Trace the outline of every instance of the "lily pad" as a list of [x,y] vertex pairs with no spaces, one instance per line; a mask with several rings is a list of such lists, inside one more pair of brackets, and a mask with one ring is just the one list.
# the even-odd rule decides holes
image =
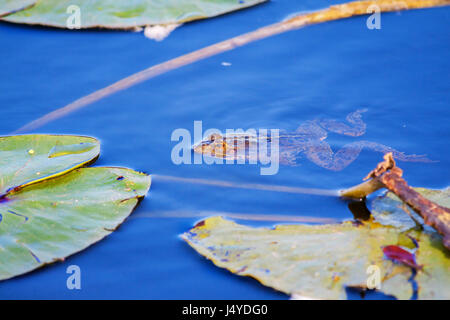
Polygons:
[[417,256],[417,264],[425,266],[422,272],[419,271],[415,279],[418,284],[418,294],[420,299],[441,299],[450,300],[450,251],[443,246],[441,236],[437,234],[437,231],[432,233],[423,233],[417,235],[419,246],[416,256]]
[[66,22],[70,15],[66,12],[69,6],[74,5],[80,7],[81,28],[91,28],[96,27],[118,29],[126,29],[138,26],[162,24],[177,24],[199,19],[209,18],[258,4],[268,0],[198,0],[194,1],[182,0],[143,0],[129,1],[107,0],[40,0],[33,8],[9,16],[3,19],[10,22],[43,25],[66,28]]
[[0,3],[0,17],[3,17],[16,12],[29,8],[34,5],[37,1],[38,0],[2,0]]
[[98,140],[88,137],[61,135],[20,135],[18,136],[0,137],[0,196],[15,188],[21,187],[47,179],[61,175],[69,171],[79,167],[85,166],[94,161],[98,158],[100,150],[100,144]]
[[[247,227],[219,217],[213,217],[202,221],[182,236],[197,252],[209,259],[216,265],[239,275],[252,277],[265,285],[290,295],[318,299],[346,299],[345,287],[356,287],[367,289],[369,279],[374,270],[378,270],[380,282],[379,290],[400,299],[408,299],[414,294],[410,280],[413,272],[410,266],[392,261],[383,254],[383,246],[404,244],[406,236],[398,228],[382,225],[372,221],[363,223],[346,222],[337,224],[315,226],[303,225],[279,225],[272,229]],[[450,282],[449,267],[449,253],[441,244],[437,233],[422,232],[414,235],[419,245],[419,249],[416,253],[417,263],[424,266],[423,270],[417,270],[416,280],[419,287],[419,299],[448,299]]]
[[[83,137],[38,135],[32,136],[7,137],[0,141],[0,174],[7,173],[3,186],[21,185],[0,198],[0,281],[23,274],[50,263],[64,259],[68,256],[82,250],[113,232],[128,216],[149,190],[151,181],[150,175],[123,168],[79,168],[80,166],[92,161],[98,156],[99,145],[97,140]],[[18,170],[8,170],[9,163],[15,156],[22,167]],[[31,168],[38,169],[40,165],[44,177],[33,181],[35,173]],[[34,142],[26,146],[25,142]]]

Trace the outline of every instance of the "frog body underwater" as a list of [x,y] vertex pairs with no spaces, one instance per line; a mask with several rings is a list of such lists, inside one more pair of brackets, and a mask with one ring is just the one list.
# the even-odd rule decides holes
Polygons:
[[[292,133],[281,132],[278,139],[279,147],[279,164],[294,166],[298,164],[298,160],[302,154],[309,160],[321,167],[329,170],[338,171],[343,170],[357,158],[363,148],[383,153],[393,152],[393,157],[400,161],[421,162],[434,162],[423,155],[407,155],[392,148],[379,143],[364,140],[348,143],[335,153],[325,140],[330,132],[353,137],[362,136],[366,130],[366,125],[362,120],[362,114],[368,109],[360,109],[347,115],[346,119],[347,123],[332,119],[322,119],[310,120],[303,123]],[[193,151],[201,154],[227,160],[236,160],[247,161],[256,163],[260,146],[266,147],[272,143],[272,137],[267,135],[260,136],[245,133],[224,135],[218,134],[213,134],[193,147]]]

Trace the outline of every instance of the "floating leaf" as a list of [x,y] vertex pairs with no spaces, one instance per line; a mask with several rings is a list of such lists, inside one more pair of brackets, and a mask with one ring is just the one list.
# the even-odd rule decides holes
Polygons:
[[199,19],[212,17],[258,4],[268,0],[198,0],[194,1],[184,0],[169,1],[165,0],[143,0],[129,1],[107,0],[41,0],[31,9],[8,16],[4,19],[9,22],[44,25],[65,28],[67,21],[71,14],[67,13],[67,8],[72,5],[80,7],[81,28],[89,28],[98,27],[118,29],[132,28],[138,26],[162,24],[177,24]]
[[32,270],[44,265],[64,258],[83,249],[100,240],[117,228],[131,212],[138,202],[139,198],[145,196],[150,186],[150,177],[127,169],[111,168],[81,168],[57,178],[26,187],[19,192],[12,195],[9,201],[0,204],[0,281]]
[[336,224],[315,226],[303,225],[281,225],[272,229],[247,227],[219,217],[212,217],[201,222],[182,236],[194,249],[220,267],[225,268],[236,274],[255,278],[263,284],[290,295],[324,299],[341,299],[346,297],[345,286],[366,288],[369,266],[375,266],[380,272],[381,288],[383,292],[394,295],[402,299],[408,299],[412,294],[412,287],[408,281],[412,273],[409,267],[397,264],[385,258],[381,247],[392,244],[397,244],[399,240],[399,233],[397,229],[372,223],[355,225],[351,222]]
[[[51,136],[37,135],[0,138],[0,177],[6,177],[2,182],[3,190],[12,185],[21,185],[0,198],[0,280],[7,279],[30,271],[49,263],[60,260],[87,247],[100,240],[113,231],[122,223],[148,191],[151,181],[149,175],[122,168],[77,168],[92,161],[98,156],[99,146],[98,141],[92,138],[65,136]],[[37,170],[41,170],[43,176],[39,181],[33,179]],[[17,170],[15,161],[21,164]]]
[[[372,203],[372,213],[376,221],[386,225],[396,225],[410,237],[414,239],[418,243],[418,248],[416,254],[416,260],[418,265],[423,266],[423,270],[417,272],[415,279],[418,285],[418,294],[420,299],[450,299],[450,258],[450,251],[445,248],[442,244],[442,238],[433,228],[426,226],[424,231],[414,230],[415,224],[409,216],[401,209],[402,203],[393,193],[387,192],[384,196],[376,198]],[[450,207],[450,187],[443,190],[433,190],[422,188],[416,188],[414,189],[432,201],[444,207]],[[421,222],[421,218],[410,209],[411,214]]]
[[416,276],[415,279],[418,285],[418,294],[420,299],[441,299],[450,300],[450,251],[445,248],[442,243],[442,238],[437,232],[433,231],[432,233],[424,232],[421,233],[415,232],[419,243],[419,247],[416,253],[416,259],[418,264],[423,266],[423,271],[419,271]]
[[[288,225],[278,226],[273,229],[246,227],[219,217],[209,218],[197,224],[193,229],[182,236],[193,248],[219,266],[239,275],[251,276],[266,285],[291,295],[314,298],[345,298],[344,286],[366,288],[370,276],[366,273],[372,265],[380,270],[381,291],[401,299],[409,299],[413,292],[410,280],[412,276],[417,285],[419,299],[450,299],[450,252],[442,244],[442,238],[434,229],[428,228],[421,230],[414,228],[415,224],[402,207],[403,203],[390,192],[374,200],[372,204],[374,219],[365,222],[334,224],[317,226],[299,225]],[[431,190],[416,188],[420,193],[443,206],[448,206],[450,199],[449,188],[442,190]],[[400,246],[416,250],[416,252],[404,250]]]
[[89,137],[54,135],[18,135],[20,136],[0,137],[0,197],[10,190],[64,174],[73,169],[87,165],[95,160],[99,156],[100,148],[100,144],[98,140]]
[[0,17],[3,17],[16,12],[23,10],[32,6],[38,1],[36,0],[2,0],[0,3]]

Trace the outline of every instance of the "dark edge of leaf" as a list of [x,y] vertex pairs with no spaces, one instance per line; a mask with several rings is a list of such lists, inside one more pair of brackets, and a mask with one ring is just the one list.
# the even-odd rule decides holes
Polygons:
[[36,5],[37,1],[35,1],[35,2],[27,6],[10,11],[3,14],[0,14],[0,18],[3,18],[21,11],[30,9]]
[[[190,18],[178,21],[170,21],[163,23],[159,24],[152,24],[154,25],[163,25],[178,24],[182,24],[194,21],[203,20],[212,18],[224,15],[233,13],[240,10],[250,8],[254,6],[267,3],[270,0],[262,0],[253,4],[246,4],[238,8],[206,17]],[[79,29],[75,29],[75,31],[81,30],[94,29],[119,30],[127,31],[128,30],[132,30],[137,27],[144,27],[147,25],[152,25],[151,23],[147,23],[149,24],[124,26],[102,25],[97,25],[83,26]],[[1,17],[0,18],[1,21],[14,24],[19,24],[23,25],[36,26],[48,27],[61,29],[73,31],[64,26],[53,24],[49,24],[38,22],[34,23],[5,20],[3,19],[5,16]],[[24,9],[29,9],[28,7]],[[11,14],[10,12],[7,16]]]

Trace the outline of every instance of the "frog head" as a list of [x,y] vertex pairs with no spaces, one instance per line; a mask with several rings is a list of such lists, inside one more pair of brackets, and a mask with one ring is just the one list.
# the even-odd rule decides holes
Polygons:
[[197,144],[193,147],[193,151],[197,153],[202,154],[209,156],[223,158],[227,158],[227,150],[232,150],[231,146],[227,143],[225,138],[219,134],[211,134],[209,137]]

